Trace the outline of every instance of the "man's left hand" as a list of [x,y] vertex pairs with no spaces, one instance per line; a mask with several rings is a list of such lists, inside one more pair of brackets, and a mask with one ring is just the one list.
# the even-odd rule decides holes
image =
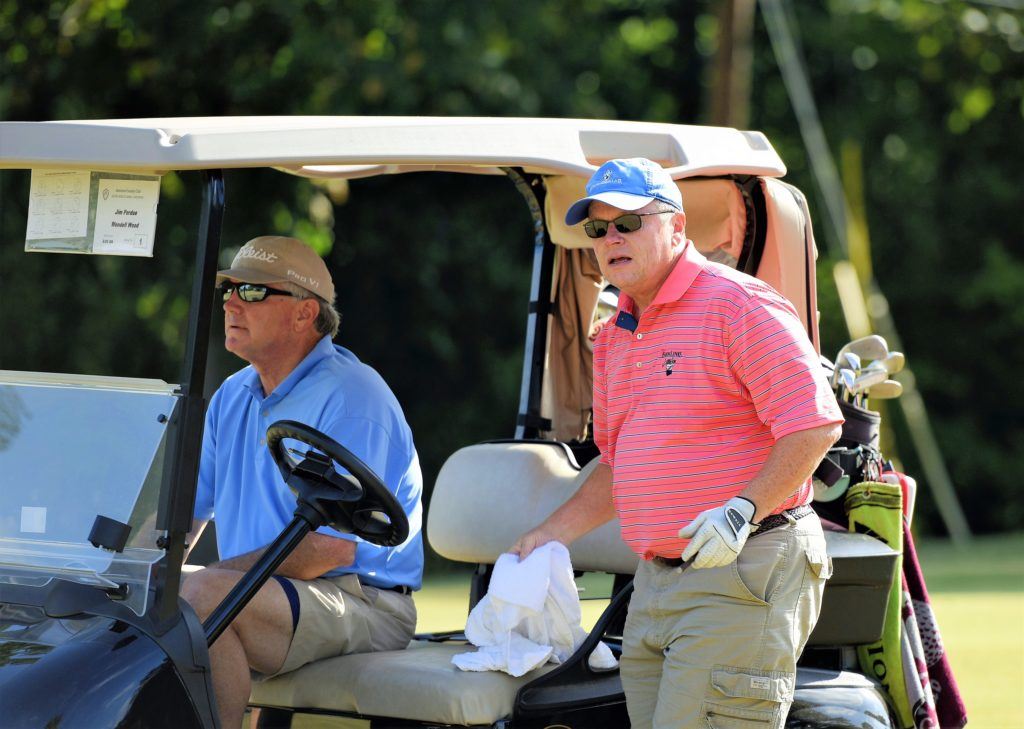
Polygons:
[[707,510],[698,515],[691,523],[679,531],[679,537],[692,540],[680,556],[696,568],[707,568],[724,566],[734,561],[743,547],[751,531],[751,522],[756,512],[756,506],[748,499],[741,497],[734,497],[722,506]]

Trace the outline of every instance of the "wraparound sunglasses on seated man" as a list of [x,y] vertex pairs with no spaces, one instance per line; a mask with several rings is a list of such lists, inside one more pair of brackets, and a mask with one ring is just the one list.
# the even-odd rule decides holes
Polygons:
[[225,281],[216,288],[221,295],[223,302],[229,301],[233,292],[237,292],[239,299],[245,302],[250,303],[263,301],[269,295],[297,296],[289,291],[274,288],[261,284]]

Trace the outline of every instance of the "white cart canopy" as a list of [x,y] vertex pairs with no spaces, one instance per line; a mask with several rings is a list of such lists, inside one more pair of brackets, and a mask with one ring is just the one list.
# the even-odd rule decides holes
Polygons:
[[637,122],[572,119],[412,117],[269,117],[180,118],[0,123],[0,169],[82,169],[137,174],[159,174],[170,171],[269,167],[308,178],[354,178],[422,171],[502,174],[501,167],[513,167],[544,176],[547,190],[544,215],[557,252],[542,413],[553,422],[552,437],[568,440],[583,433],[590,410],[592,345],[587,336],[602,283],[590,243],[579,226],[569,227],[562,222],[566,207],[581,196],[587,178],[606,160],[642,156],[658,162],[676,179],[683,196],[688,232],[699,250],[714,260],[734,266],[751,235],[747,205],[731,176],[758,176],[766,204],[767,230],[755,232],[766,241],[756,275],[777,288],[795,305],[817,347],[814,263],[816,252],[806,209],[801,193],[777,180],[787,169],[763,133],[725,128]]
[[501,166],[519,166],[533,172],[586,176],[609,158],[644,156],[663,164],[674,178],[742,174],[777,177],[785,173],[784,165],[763,134],[724,128],[596,120],[410,117],[200,117],[189,118],[0,123],[0,168],[79,168],[130,171],[160,171],[214,168],[277,167],[308,177],[352,177],[432,169],[496,174]]

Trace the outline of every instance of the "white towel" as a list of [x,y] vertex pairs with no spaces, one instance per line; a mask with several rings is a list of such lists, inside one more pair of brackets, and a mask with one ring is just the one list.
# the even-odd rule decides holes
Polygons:
[[[451,661],[462,670],[500,670],[515,676],[520,676],[549,661],[563,663],[588,635],[581,627],[581,610],[568,551],[561,543],[551,542],[536,549],[524,561],[511,554],[502,554],[495,564],[488,592],[472,610],[467,621],[466,637],[479,650],[454,656]],[[607,645],[600,643],[589,658],[590,667],[597,669],[615,668],[617,662]]]

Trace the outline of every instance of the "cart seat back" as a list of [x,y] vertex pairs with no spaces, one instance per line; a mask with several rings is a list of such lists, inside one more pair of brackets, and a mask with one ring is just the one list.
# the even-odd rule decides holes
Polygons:
[[[517,679],[500,672],[462,672],[451,663],[452,655],[474,649],[462,641],[436,642],[420,638],[404,650],[341,656],[311,663],[293,672],[254,684],[252,705],[292,710],[421,721],[429,725],[492,725],[511,716],[519,688],[556,667],[551,663]],[[476,564],[492,564],[523,533],[541,522],[577,490],[597,465],[596,459],[581,469],[564,444],[538,441],[479,444],[460,449],[447,460],[438,477],[428,510],[427,533],[431,547],[450,560]],[[866,535],[827,531],[826,540],[837,570],[823,601],[822,618],[809,644],[813,646],[842,645],[878,639],[896,553]],[[572,563],[576,570],[633,574],[638,560],[621,539],[616,519],[570,545]],[[849,605],[857,605],[857,615],[851,617]]]
[[[518,678],[497,672],[463,672],[450,663],[453,655],[476,649],[462,641],[436,642],[415,639],[406,650],[340,656],[318,661],[287,674],[254,684],[251,702],[254,706],[423,721],[431,725],[491,725],[511,715],[518,690],[524,685],[556,667],[551,663]],[[581,470],[568,448],[557,442],[484,443],[460,449],[447,460],[438,477],[428,510],[427,533],[432,548],[450,560],[491,565],[524,532],[540,523],[577,490],[597,465],[596,459]],[[574,543],[570,549],[573,566],[578,570],[633,574],[638,560],[621,539],[617,519]]]
[[[493,564],[523,533],[536,526],[572,496],[597,465],[596,459],[581,469],[566,446],[555,441],[480,443],[461,449],[449,458],[439,473],[429,507],[426,532],[430,544],[440,555],[455,561],[479,564]],[[638,558],[621,539],[618,519],[614,519],[570,545],[571,562],[576,570],[628,574],[635,572]]]

